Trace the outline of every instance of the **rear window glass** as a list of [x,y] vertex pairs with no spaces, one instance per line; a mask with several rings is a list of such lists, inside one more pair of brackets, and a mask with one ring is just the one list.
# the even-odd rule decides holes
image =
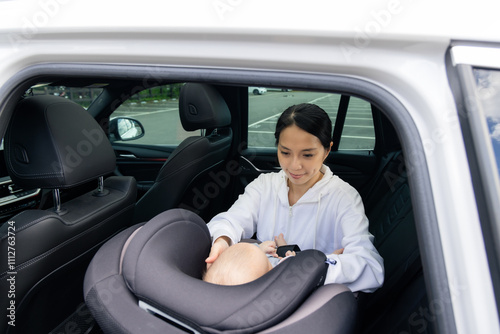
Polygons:
[[[254,87],[249,87],[249,115],[248,138],[248,147],[252,148],[265,147],[263,148],[275,147],[275,142],[274,133],[277,120],[283,111],[292,105],[303,103],[312,103],[317,105],[327,112],[331,118],[334,128],[340,103],[341,95],[332,93],[288,90],[284,89]],[[358,98],[352,97],[350,99],[339,145],[339,150],[372,150],[375,145],[375,134],[370,103]]]

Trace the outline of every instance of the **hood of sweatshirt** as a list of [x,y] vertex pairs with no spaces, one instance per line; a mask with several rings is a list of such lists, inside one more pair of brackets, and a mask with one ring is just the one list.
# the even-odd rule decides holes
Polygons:
[[[317,203],[314,227],[314,235],[313,248],[316,248],[317,230],[321,208],[321,201],[322,197],[328,194],[332,189],[331,179],[335,177],[327,165],[323,165],[320,171],[324,174],[322,178],[309,189],[307,191],[294,205],[298,205],[308,203]],[[277,188],[274,210],[273,234],[276,235],[275,226],[276,228],[276,212],[279,200],[281,206],[290,206],[290,215],[292,212],[292,206],[289,205],[288,194],[289,188],[287,184],[288,177],[283,170],[279,172],[280,176],[277,180],[277,184],[275,185]]]
[[[327,194],[331,191],[330,180],[335,177],[328,166],[323,165],[320,171],[324,174],[322,178],[316,183],[301,197],[297,203],[306,203],[317,202],[321,200],[321,197]],[[283,170],[279,172],[280,177],[277,181],[276,185],[277,192],[276,192],[280,202],[284,205],[289,205],[288,194],[289,189],[287,183],[288,178],[285,172]]]

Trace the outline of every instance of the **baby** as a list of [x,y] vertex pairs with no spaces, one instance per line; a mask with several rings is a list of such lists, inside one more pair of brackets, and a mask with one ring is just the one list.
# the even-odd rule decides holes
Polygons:
[[[281,234],[272,241],[265,241],[258,245],[250,243],[238,243],[233,245],[219,255],[219,256],[207,270],[203,277],[203,280],[214,284],[225,285],[235,285],[244,284],[259,278],[270,270],[281,260],[276,253],[276,247],[286,245],[283,234]],[[294,252],[289,251],[285,256],[294,256]]]

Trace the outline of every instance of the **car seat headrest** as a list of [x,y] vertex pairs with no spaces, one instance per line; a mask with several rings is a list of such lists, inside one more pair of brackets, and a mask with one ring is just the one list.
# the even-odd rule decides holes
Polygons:
[[205,260],[209,253],[211,245],[211,237],[204,221],[194,213],[181,209],[173,209],[160,214],[148,222],[134,235],[127,248],[123,260],[123,276],[130,290],[139,300],[184,323],[196,324],[205,331],[212,332],[237,330],[238,333],[252,333],[269,327],[287,318],[319,285],[323,284],[327,268],[325,263],[326,257],[321,251],[306,250],[282,263],[257,280],[242,285],[225,286],[208,283],[201,279],[205,266]]
[[181,89],[179,101],[179,107],[180,117],[183,128],[187,131],[193,131],[203,129],[225,127],[231,125],[231,115],[228,107],[224,99],[214,87],[208,84],[192,83],[186,83]]
[[67,99],[55,96],[46,95],[29,97],[20,101],[16,107],[6,134],[4,143],[6,158],[6,164],[13,182],[24,188],[67,188],[86,182],[113,171],[115,167],[115,154],[105,133],[91,115],[82,107]]

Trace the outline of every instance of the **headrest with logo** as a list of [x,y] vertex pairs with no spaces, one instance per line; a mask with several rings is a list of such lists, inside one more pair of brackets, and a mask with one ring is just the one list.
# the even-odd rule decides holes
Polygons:
[[193,131],[201,129],[216,128],[229,126],[231,122],[231,115],[228,107],[224,99],[214,87],[208,84],[192,83],[186,83],[181,89],[179,103],[179,107],[180,117],[183,128],[187,131]]
[[112,172],[115,168],[115,155],[107,136],[97,122],[84,108],[72,101],[61,97],[46,95],[25,98],[18,103],[14,112],[4,139],[5,153],[7,168],[14,183],[25,188],[67,188],[78,185]]

